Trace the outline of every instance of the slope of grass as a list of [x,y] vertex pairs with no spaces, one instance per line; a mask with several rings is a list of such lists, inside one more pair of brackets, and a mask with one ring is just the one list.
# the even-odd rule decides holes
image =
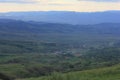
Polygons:
[[[120,80],[120,65],[118,65],[114,66],[105,68],[96,69],[83,71],[73,72],[67,73],[65,74],[55,73],[50,76],[46,77],[35,78],[23,79],[24,80]],[[20,80],[22,79],[17,79]]]

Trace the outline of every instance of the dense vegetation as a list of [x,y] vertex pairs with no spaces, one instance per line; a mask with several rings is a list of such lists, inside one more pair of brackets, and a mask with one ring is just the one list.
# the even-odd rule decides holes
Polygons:
[[120,49],[118,43],[111,46],[107,47],[102,46],[101,48],[96,47],[84,47],[83,49],[79,49],[82,47],[80,46],[75,47],[74,44],[71,48],[71,45],[56,43],[35,42],[33,41],[17,41],[1,40],[0,43],[0,48],[1,46],[0,53],[0,72],[6,75],[10,76],[14,78],[24,78],[35,77],[51,75],[52,73],[57,72],[65,73],[68,72],[81,71],[85,70],[98,68],[110,66],[117,64],[119,64],[120,60]]
[[120,65],[116,65],[116,66],[109,67],[97,69],[89,70],[82,71],[72,72],[66,74],[54,73],[50,76],[42,77],[38,78],[34,78],[22,79],[19,80],[119,80],[120,78]]
[[[120,63],[120,39],[119,35],[120,31],[119,24],[115,23],[116,24],[108,24],[84,25],[85,26],[80,25],[76,25],[60,24],[32,22],[27,22],[11,20],[1,20],[0,23],[0,38],[1,36],[0,43],[0,78],[4,78],[5,77],[8,79],[22,79],[27,78],[32,80],[36,79],[45,80],[71,80],[75,79],[79,80],[80,79],[86,80],[90,78],[93,80],[99,80],[99,75],[105,80],[109,79],[113,80],[113,78],[117,79],[119,75],[119,71],[116,71],[116,69],[119,69],[119,65],[115,67],[110,66],[116,65]],[[115,72],[116,76],[112,74]],[[109,67],[111,68],[103,68],[105,67]],[[98,69],[98,68],[102,68],[103,69]],[[90,69],[94,69],[95,70],[90,70]],[[107,75],[109,78],[107,79]],[[113,77],[110,76],[113,75]],[[73,28],[76,27],[75,29]],[[110,70],[115,70],[113,71]],[[41,77],[39,78],[36,77]]]

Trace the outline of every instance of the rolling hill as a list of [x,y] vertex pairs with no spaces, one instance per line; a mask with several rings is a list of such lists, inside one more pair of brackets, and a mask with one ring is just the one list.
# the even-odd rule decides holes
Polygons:
[[9,35],[14,35],[18,36],[23,35],[21,36],[30,35],[43,35],[47,34],[48,35],[52,34],[55,35],[59,34],[64,35],[78,35],[82,34],[95,35],[93,34],[97,35],[95,34],[104,35],[116,35],[120,34],[120,23],[104,23],[92,25],[73,25],[65,24],[49,23],[38,22],[28,21],[13,20],[5,19],[0,19],[0,36],[4,35],[3,36],[3,37],[8,35],[11,36]]
[[[107,80],[115,80],[120,79],[119,74],[119,70],[120,66],[119,65],[115,66],[112,65],[119,64],[120,58],[120,47],[120,35],[119,37],[120,31],[120,23],[105,23],[86,25],[74,25],[70,24],[50,23],[43,22],[27,21],[18,20],[4,19],[0,19],[0,70],[3,74],[8,75],[12,77],[19,78],[28,78],[24,80],[76,80],[74,79],[81,80],[86,80],[90,79],[95,80],[102,80],[100,79]],[[55,71],[59,72],[63,72],[62,74],[56,73],[50,76],[44,77],[40,77],[40,76],[44,76],[52,74]],[[105,67],[107,66],[114,66],[109,68],[105,68],[90,70],[86,70],[96,68]],[[31,77],[39,77],[41,78],[30,78]],[[53,53],[51,54],[44,54],[46,53]],[[65,72],[69,72],[70,73],[65,73]],[[83,71],[81,70],[85,70],[87,71]]]

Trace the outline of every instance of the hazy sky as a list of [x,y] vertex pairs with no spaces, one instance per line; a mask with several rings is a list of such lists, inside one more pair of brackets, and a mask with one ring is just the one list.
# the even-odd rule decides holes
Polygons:
[[0,0],[0,12],[18,11],[52,11],[50,10],[55,11],[73,11],[88,12],[99,11],[114,10],[120,10],[120,0]]

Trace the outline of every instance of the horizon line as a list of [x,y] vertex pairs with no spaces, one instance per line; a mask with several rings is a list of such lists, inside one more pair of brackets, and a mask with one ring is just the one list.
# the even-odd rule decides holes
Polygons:
[[9,13],[22,12],[75,12],[86,13],[90,13],[103,12],[110,12],[114,11],[112,12],[119,11],[120,11],[120,10],[109,10],[97,11],[78,11],[66,10],[58,10],[60,11],[56,10],[34,10],[30,11],[32,10],[28,11],[30,10],[26,11],[21,11],[23,10],[19,11],[10,11],[0,12],[1,13]]

